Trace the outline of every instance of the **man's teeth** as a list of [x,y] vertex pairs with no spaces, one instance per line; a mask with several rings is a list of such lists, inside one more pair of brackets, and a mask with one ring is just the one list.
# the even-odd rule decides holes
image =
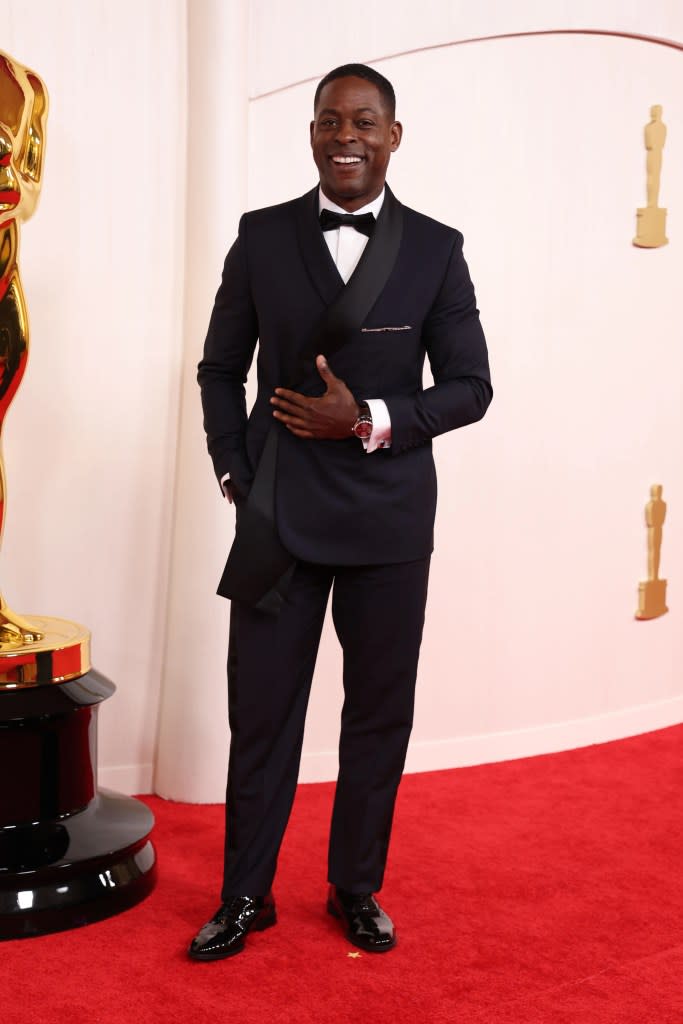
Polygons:
[[333,156],[332,158],[333,162],[341,164],[360,163],[362,160],[362,158],[357,156]]

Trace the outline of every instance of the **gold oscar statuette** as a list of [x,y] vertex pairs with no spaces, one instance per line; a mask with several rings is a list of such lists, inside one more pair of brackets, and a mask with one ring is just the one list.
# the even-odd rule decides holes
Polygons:
[[[150,836],[155,819],[143,803],[97,786],[97,725],[99,705],[116,691],[115,685],[90,665],[90,631],[75,623],[57,618],[17,615],[0,596],[0,888],[0,940],[23,938],[71,928],[116,914],[145,898],[156,882],[156,855]],[[5,416],[25,373],[29,344],[29,326],[18,262],[20,225],[35,211],[42,179],[48,100],[44,84],[37,75],[0,50],[0,438]],[[5,475],[0,454],[0,537],[6,511]]]
[[647,207],[637,209],[637,230],[633,242],[634,246],[642,248],[654,248],[666,245],[668,241],[666,234],[666,218],[667,210],[658,206],[663,154],[667,131],[666,127],[662,121],[662,105],[653,105],[651,109],[651,121],[645,126],[644,137],[646,152],[646,185]]
[[[29,324],[18,264],[20,224],[32,215],[38,202],[43,168],[48,100],[46,89],[38,75],[0,51],[0,441],[7,411],[19,387],[26,367],[29,345]],[[79,625],[60,619],[30,616],[26,618],[12,611],[0,593],[0,690],[73,679],[89,671],[89,632]],[[7,509],[5,470],[0,449],[0,541]]]
[[659,578],[659,572],[664,523],[666,515],[666,504],[662,499],[662,485],[652,485],[650,492],[651,497],[645,508],[645,520],[647,532],[648,580],[639,583],[639,600],[638,609],[635,615],[636,619],[645,620],[659,617],[669,612],[666,603],[666,592],[667,580]]

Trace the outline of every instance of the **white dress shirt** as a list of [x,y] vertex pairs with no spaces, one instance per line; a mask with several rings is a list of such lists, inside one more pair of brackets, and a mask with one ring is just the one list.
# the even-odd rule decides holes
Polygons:
[[[323,234],[333,260],[344,282],[347,283],[359,262],[369,238],[351,226],[342,226],[336,229],[327,231]],[[387,448],[391,446],[391,424],[389,411],[383,399],[365,399],[369,408],[373,423],[373,429],[370,437],[361,441],[368,454],[380,448]],[[384,200],[384,188],[377,198],[354,213],[359,215],[369,212],[377,218]],[[326,209],[343,214],[349,212],[330,201],[319,188],[319,210]],[[230,474],[226,473],[221,479],[221,485],[227,497],[225,485],[230,480]]]

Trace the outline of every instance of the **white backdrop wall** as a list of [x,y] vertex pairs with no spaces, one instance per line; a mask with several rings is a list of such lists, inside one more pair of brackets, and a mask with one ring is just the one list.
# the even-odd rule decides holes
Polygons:
[[100,776],[110,785],[134,791],[151,787],[163,653],[182,342],[186,139],[186,9],[182,0],[121,0],[117,3],[39,0],[31,3],[0,1],[1,47],[44,77],[50,98],[43,191],[36,215],[23,227],[20,258],[31,323],[31,353],[25,378],[7,417],[4,431],[8,484],[8,510],[0,577],[6,598],[17,611],[75,619],[92,629],[94,663],[117,684],[118,692],[100,711]]
[[[39,19],[20,3],[0,3],[9,30],[1,45],[44,75],[52,98],[44,197],[38,215],[24,230],[24,274],[33,322],[33,362],[8,420],[9,520],[2,562],[2,586],[19,610],[72,616],[93,627],[96,662],[120,687],[101,715],[101,779],[130,791],[150,788],[153,751],[157,750],[156,790],[175,799],[221,800],[228,745],[224,682],[228,605],[213,594],[231,536],[233,512],[220,498],[204,447],[194,373],[222,263],[241,211],[298,195],[316,180],[306,138],[316,78],[346,60],[371,60],[395,82],[406,133],[389,178],[402,201],[462,229],[491,350],[496,398],[484,422],[436,441],[440,489],[436,547],[409,769],[447,767],[607,739],[680,720],[682,644],[677,597],[681,560],[681,424],[680,268],[683,54],[671,48],[613,36],[583,35],[481,40],[509,33],[588,28],[683,40],[683,12],[679,3],[437,3],[425,6],[351,2],[331,33],[331,4],[206,1],[108,6],[73,1]],[[323,639],[305,739],[302,779],[333,778],[341,690],[339,652],[329,627]],[[631,248],[636,207],[644,202],[643,126],[657,101],[669,126],[661,200],[669,209],[669,248],[647,253]],[[646,568],[642,511],[652,482],[663,482],[669,506],[662,568],[670,578],[670,615],[654,623],[635,623],[636,584]],[[79,227],[68,260],[63,239],[74,220]],[[122,149],[120,126],[133,120],[132,143]]]
[[206,450],[196,371],[225,254],[247,200],[247,48],[248,14],[246,5],[207,0],[190,6],[188,25],[189,53],[189,103],[185,349],[171,578],[166,652],[155,787],[160,794],[178,799],[220,800],[224,791],[229,737],[227,720],[226,669],[229,604],[214,594],[233,531],[233,510],[221,496]]

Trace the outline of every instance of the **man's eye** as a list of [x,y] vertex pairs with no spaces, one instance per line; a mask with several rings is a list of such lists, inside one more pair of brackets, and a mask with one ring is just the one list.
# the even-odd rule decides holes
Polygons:
[[365,128],[375,127],[374,126],[374,122],[367,120],[363,120],[359,122],[359,126]]
[[321,122],[321,126],[324,127],[333,127],[336,123],[337,122],[333,119],[326,119]]

